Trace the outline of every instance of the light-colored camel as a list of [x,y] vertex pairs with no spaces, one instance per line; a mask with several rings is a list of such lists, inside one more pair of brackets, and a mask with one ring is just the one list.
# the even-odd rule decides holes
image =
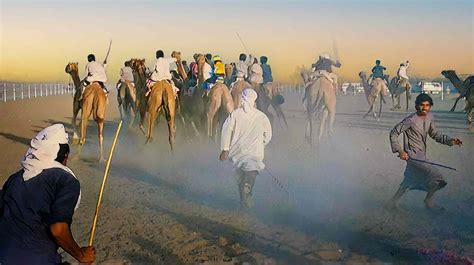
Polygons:
[[93,118],[96,122],[98,127],[99,149],[100,149],[99,160],[104,162],[103,149],[103,132],[105,115],[107,100],[106,95],[101,86],[97,82],[93,82],[85,88],[83,93],[82,106],[81,131],[80,145],[82,146],[86,143],[86,138],[87,124],[92,113]]
[[[388,88],[391,95],[392,101],[392,110],[402,109],[401,108],[401,96],[404,92],[406,96],[406,109],[404,110],[408,111],[409,103],[409,101],[411,97],[411,92],[410,94],[411,87],[409,83],[407,82],[404,86],[400,86],[400,85],[398,81],[398,77],[393,77],[390,81]],[[396,105],[395,101],[397,101]]]
[[76,124],[78,114],[81,109],[81,103],[80,99],[82,91],[82,83],[79,77],[78,70],[78,63],[76,62],[74,63],[68,63],[65,68],[65,72],[69,74],[74,82],[75,92],[73,99],[73,114],[71,124],[72,122],[73,132],[73,144],[75,144],[79,143],[79,138],[77,132],[77,122]]
[[251,88],[251,84],[243,80],[239,80],[235,82],[234,82],[231,87],[231,94],[233,101],[234,107],[237,108],[239,107],[241,103],[242,91],[247,88]]
[[[376,78],[371,81],[369,85],[368,81],[367,76],[365,72],[360,72],[359,74],[364,90],[369,105],[369,109],[367,112],[362,118],[366,118],[372,111],[374,118],[380,119],[382,110],[382,106],[384,102],[384,96],[387,96],[386,85],[384,80],[380,78]],[[378,97],[380,101],[380,105],[378,114],[376,113],[375,108],[375,102]]]
[[[176,139],[175,115],[177,106],[175,96],[172,85],[172,82],[168,80],[161,80],[154,84],[148,97],[147,106],[148,121],[147,140],[147,144],[153,140],[153,132],[154,122],[157,116],[162,108],[164,110],[164,114],[168,124],[169,134],[169,140],[171,151],[173,151]],[[173,51],[172,56],[177,59],[178,71],[180,74],[184,74],[183,79],[186,78],[183,67],[181,61],[180,53]]]
[[460,93],[460,96],[456,100],[454,105],[450,111],[454,111],[456,107],[457,103],[462,97],[466,97],[466,107],[465,109],[467,113],[467,123],[470,124],[472,123],[472,114],[474,107],[474,76],[470,76],[465,80],[463,81],[459,78],[454,70],[445,70],[440,73],[449,80]]
[[307,125],[305,136],[308,141],[312,146],[313,142],[312,140],[313,128],[313,116],[321,106],[321,102],[324,106],[324,109],[322,118],[320,122],[319,136],[318,139],[321,140],[324,130],[324,125],[329,115],[329,134],[333,133],[333,126],[335,118],[336,104],[336,93],[332,82],[326,78],[322,76],[314,80],[310,80],[308,74],[302,71],[301,75],[305,83],[305,92],[303,100],[306,109]]
[[[217,82],[211,89],[207,98],[206,108],[207,128],[207,133],[208,137],[213,137],[216,129],[217,122],[215,122],[216,115],[221,108],[222,107],[225,112],[229,114],[234,110],[234,106],[232,98],[228,88],[225,84]],[[197,55],[198,73],[198,87],[203,87],[204,81],[203,69],[205,61],[205,57],[201,54]]]
[[[221,108],[221,106],[228,116],[234,109],[233,101],[231,96],[229,90],[225,84],[221,83],[216,83],[211,89],[209,95],[209,99],[207,111],[207,120],[208,136],[213,138],[215,129],[217,124],[215,120],[216,115]],[[224,121],[220,121],[221,123]]]

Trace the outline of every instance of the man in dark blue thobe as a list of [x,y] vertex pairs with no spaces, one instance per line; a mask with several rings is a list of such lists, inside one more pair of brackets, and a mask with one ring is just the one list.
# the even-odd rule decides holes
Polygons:
[[22,169],[9,177],[0,193],[0,264],[54,264],[61,263],[61,257],[57,252],[59,246],[80,262],[89,263],[95,261],[95,251],[93,247],[79,247],[72,236],[70,228],[74,211],[80,200],[80,184],[71,170],[66,166],[69,153],[68,136],[62,124],[56,124],[42,130],[32,141],[29,149],[22,161]]

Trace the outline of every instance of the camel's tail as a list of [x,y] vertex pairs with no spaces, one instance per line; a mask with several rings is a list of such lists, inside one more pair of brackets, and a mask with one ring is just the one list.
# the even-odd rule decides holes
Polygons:
[[106,97],[104,94],[104,92],[100,86],[101,85],[97,85],[94,90],[93,95],[92,113],[93,115],[94,120],[98,122],[102,122],[104,120],[105,116],[105,111]]

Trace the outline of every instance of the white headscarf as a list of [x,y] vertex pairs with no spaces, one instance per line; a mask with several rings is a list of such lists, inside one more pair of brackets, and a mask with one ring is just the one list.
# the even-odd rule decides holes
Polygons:
[[253,112],[255,109],[255,102],[258,96],[256,92],[252,89],[248,88],[242,91],[241,105],[245,113]]
[[[77,178],[71,169],[56,161],[57,156],[59,149],[59,144],[68,144],[68,135],[65,130],[64,125],[60,124],[54,124],[44,129],[40,132],[31,140],[30,147],[21,162],[21,164],[24,170],[23,177],[24,181],[27,181],[39,175],[43,170],[51,168],[60,168],[69,173],[77,179]],[[80,194],[78,200],[76,207],[79,205],[80,199]]]
[[320,58],[330,59],[330,55],[327,53],[322,53],[320,56]]

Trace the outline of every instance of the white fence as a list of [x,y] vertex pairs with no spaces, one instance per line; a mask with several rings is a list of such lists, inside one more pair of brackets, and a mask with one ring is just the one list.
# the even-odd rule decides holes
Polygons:
[[42,97],[52,96],[68,94],[74,94],[74,88],[72,85],[63,83],[20,83],[4,82],[0,84],[0,101],[3,102],[37,98]]

